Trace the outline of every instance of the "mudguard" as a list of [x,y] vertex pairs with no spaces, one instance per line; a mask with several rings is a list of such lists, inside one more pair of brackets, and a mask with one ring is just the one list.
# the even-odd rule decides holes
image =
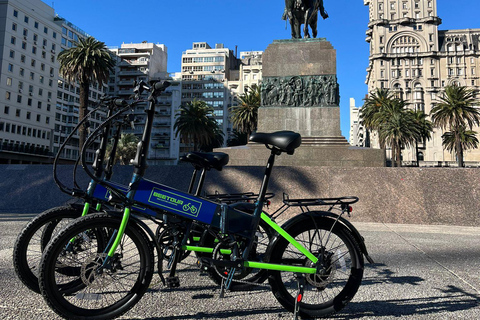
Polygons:
[[[288,232],[288,229],[295,224],[300,223],[310,223],[311,216],[319,218],[329,219],[328,222],[332,222],[338,219],[337,223],[341,224],[349,230],[358,244],[361,251],[369,263],[374,263],[373,259],[369,255],[363,238],[355,227],[346,219],[335,214],[331,212],[325,211],[309,211],[298,215],[290,219],[282,225],[282,229]],[[270,243],[267,249],[266,256],[266,261],[269,261],[272,248],[274,247],[279,238],[281,238],[277,233],[274,238]]]

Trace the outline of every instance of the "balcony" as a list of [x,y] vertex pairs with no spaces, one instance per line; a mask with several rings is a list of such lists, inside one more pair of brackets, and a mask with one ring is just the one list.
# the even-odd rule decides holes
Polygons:
[[171,122],[163,121],[159,121],[161,122],[154,122],[153,125],[155,127],[167,127],[171,126]]
[[139,70],[130,70],[128,71],[119,71],[118,74],[120,76],[136,76],[145,75],[147,71],[144,72]]
[[382,25],[386,25],[388,24],[388,20],[386,19],[379,19],[371,21],[368,25],[369,28],[373,28],[373,26],[379,25],[378,26]]

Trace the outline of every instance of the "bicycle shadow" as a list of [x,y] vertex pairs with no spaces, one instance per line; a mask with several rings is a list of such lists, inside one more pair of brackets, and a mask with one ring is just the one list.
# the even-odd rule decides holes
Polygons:
[[273,308],[251,309],[236,310],[226,311],[221,311],[209,313],[205,312],[199,312],[195,314],[179,315],[173,316],[144,318],[144,320],[179,320],[202,319],[209,319],[213,318],[218,319],[223,319],[234,318],[236,319],[247,316],[254,316],[256,315],[261,316],[279,314],[276,318],[283,318],[281,314],[285,313],[285,309],[280,307],[278,308]]
[[346,309],[337,314],[332,315],[331,318],[338,319],[350,319],[366,317],[391,317],[431,315],[446,312],[456,312],[480,307],[480,298],[457,287],[449,284],[445,289],[437,289],[441,293],[447,295],[441,295],[418,298],[392,299],[390,300],[376,300],[361,302],[354,302],[348,305]]
[[412,285],[416,286],[421,285],[421,283],[425,281],[425,279],[417,276],[396,276],[396,273],[389,269],[386,264],[380,263],[376,263],[374,264],[370,264],[366,266],[367,271],[367,275],[363,278],[361,286],[375,285],[379,284],[388,283],[393,284]]

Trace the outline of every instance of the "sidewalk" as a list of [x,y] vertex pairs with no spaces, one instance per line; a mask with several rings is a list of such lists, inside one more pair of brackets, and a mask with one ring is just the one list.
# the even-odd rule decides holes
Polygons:
[[[337,319],[427,319],[480,319],[480,228],[471,227],[410,225],[367,223],[353,223],[364,237],[371,257],[375,260],[375,265],[366,264],[363,282],[356,296],[345,309],[331,317]],[[151,289],[134,308],[121,319],[159,319],[163,320],[196,319],[244,319],[248,320],[279,319],[293,319],[292,315],[284,311],[265,285],[251,292],[228,292],[223,300],[218,298],[219,289],[205,276],[200,276],[194,258],[190,257],[178,268],[182,287],[169,291],[160,286],[158,276],[154,276]],[[57,318],[40,297],[24,288],[14,274],[12,264],[12,249],[17,234],[28,220],[22,215],[12,215],[0,214],[0,311],[3,319],[18,319]]]

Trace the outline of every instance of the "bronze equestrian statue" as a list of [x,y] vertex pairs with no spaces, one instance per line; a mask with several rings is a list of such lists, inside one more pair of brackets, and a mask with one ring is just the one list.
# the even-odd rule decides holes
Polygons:
[[319,10],[323,19],[328,18],[328,14],[324,8],[323,4],[323,0],[285,0],[285,10],[282,19],[285,20],[290,20],[291,30],[293,39],[301,38],[301,25],[304,25],[303,31],[304,33],[304,38],[310,38],[308,27],[309,25],[312,30],[312,34],[315,39],[317,35],[317,28],[318,12]]

